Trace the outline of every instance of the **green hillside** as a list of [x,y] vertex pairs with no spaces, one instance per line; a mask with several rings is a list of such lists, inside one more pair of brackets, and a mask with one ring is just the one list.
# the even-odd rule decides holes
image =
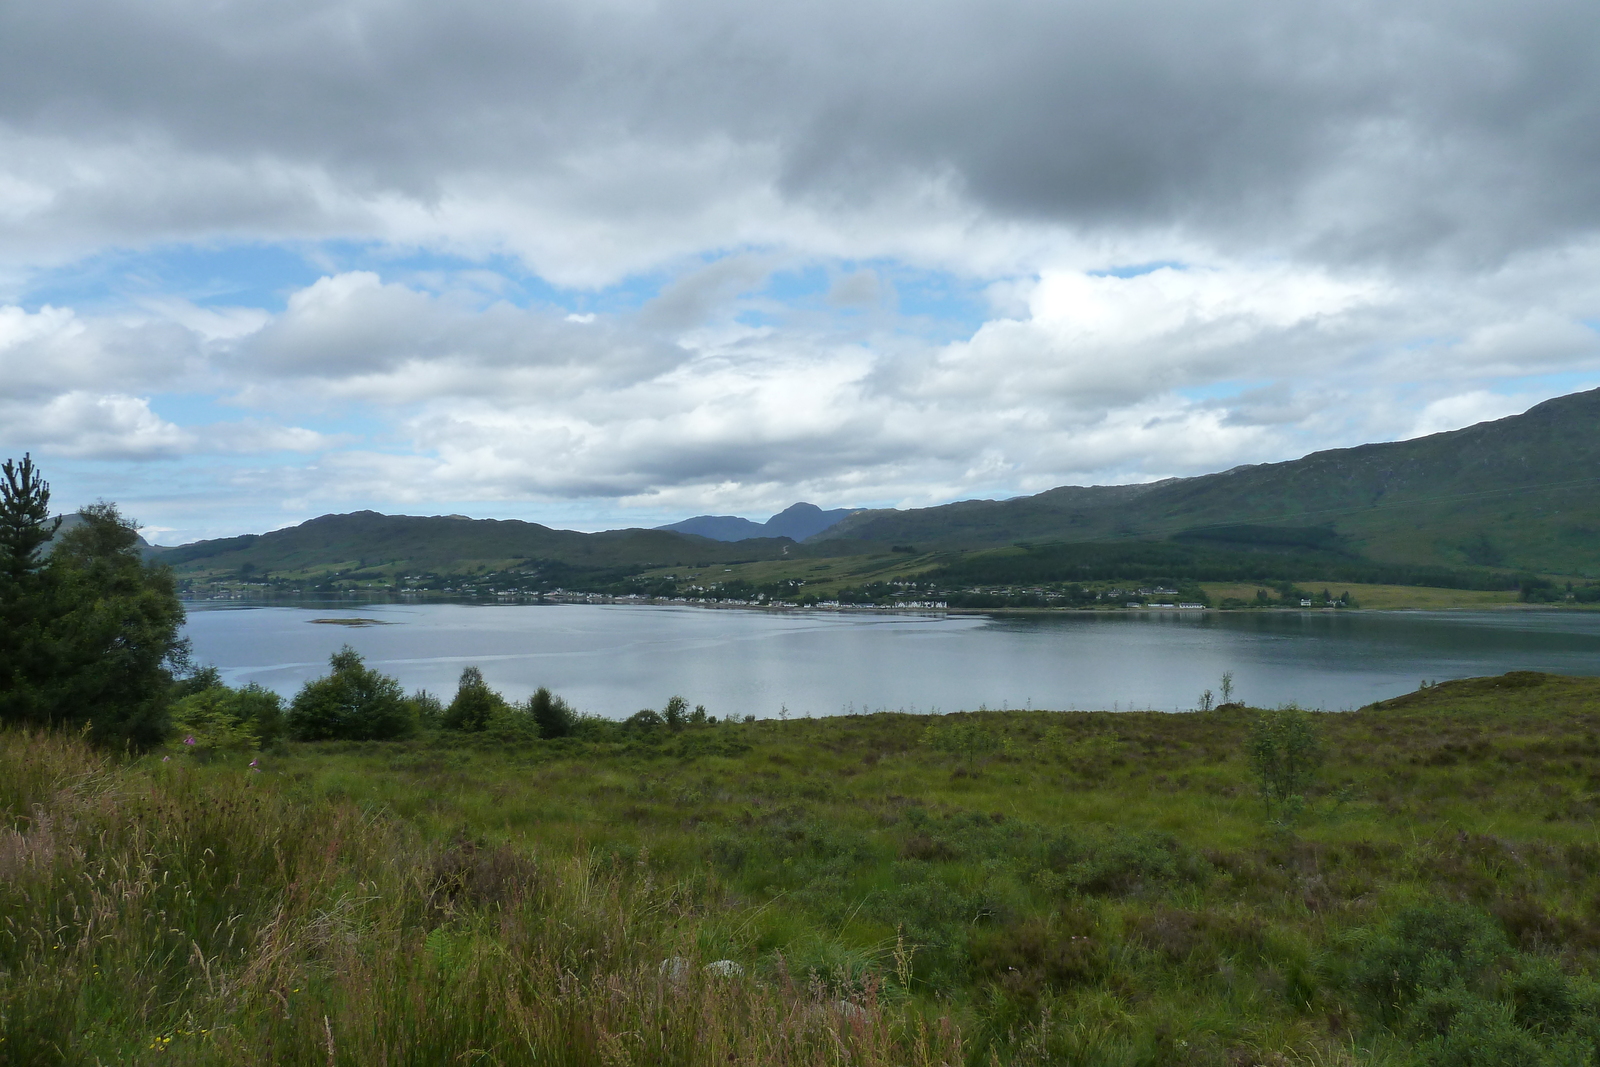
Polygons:
[[318,517],[294,527],[263,534],[197,542],[165,551],[160,558],[184,577],[245,573],[314,575],[338,571],[384,576],[417,571],[446,574],[525,565],[558,564],[576,571],[598,571],[668,565],[772,559],[793,546],[787,539],[765,539],[728,543],[667,531],[631,529],[590,534],[558,530],[519,520],[472,519],[456,516],[414,517],[362,512]]
[[1138,486],[1066,487],[1008,501],[974,501],[911,511],[868,511],[851,517],[813,539],[813,544],[846,538],[941,548],[984,547],[1035,540],[1090,541],[1201,536],[1217,544],[1242,531],[1242,547],[1258,547],[1261,535],[1252,526],[1322,527],[1348,552],[1386,563],[1450,567],[1473,566],[1593,576],[1600,568],[1600,389],[1550,400],[1520,415],[1414,440],[1319,452],[1292,462],[1242,467],[1216,474]]
[[[1518,416],[1414,440],[1319,452],[1292,462],[1242,467],[1206,476],[1123,486],[1063,487],[1007,501],[972,500],[916,511],[861,511],[798,546],[784,537],[723,542],[663,529],[578,533],[515,520],[386,516],[371,511],[322,517],[272,533],[201,542],[160,552],[185,579],[239,576],[386,581],[401,575],[534,574],[544,586],[605,587],[626,574],[747,562],[796,563],[780,577],[807,577],[820,559],[913,553],[947,579],[1052,581],[1153,573],[1217,580],[1324,578],[1365,582],[1499,588],[1515,573],[1600,577],[1600,389],[1547,401]],[[1020,544],[1028,560],[998,559],[950,567],[954,551],[1008,549]]]

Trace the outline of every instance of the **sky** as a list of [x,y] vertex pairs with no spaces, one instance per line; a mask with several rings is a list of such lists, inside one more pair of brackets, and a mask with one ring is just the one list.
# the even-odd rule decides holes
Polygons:
[[1592,1],[926,0],[653,0],[252,0],[65,0],[0,6],[0,456],[34,455],[63,510],[108,498],[163,544],[279,528],[326,512],[457,513],[588,530],[660,524],[703,513],[765,517],[800,499],[825,507],[906,507],[1194,474],[1466,426],[1600,383],[1600,13]]

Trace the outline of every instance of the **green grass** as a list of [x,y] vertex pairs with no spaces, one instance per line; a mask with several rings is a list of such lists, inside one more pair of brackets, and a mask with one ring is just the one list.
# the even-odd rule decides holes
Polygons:
[[[409,742],[300,745],[260,756],[260,773],[236,761],[106,761],[66,738],[0,733],[1,1063],[684,1063],[1397,1064],[1594,1063],[1600,996],[1589,979],[1600,943],[1600,680],[1523,674],[1435,686],[1362,711],[1313,715],[1328,758],[1297,822],[1269,819],[1242,756],[1253,712],[1232,707],[1205,714],[986,712],[933,718],[890,714],[593,734],[512,748],[437,734]],[[726,958],[743,974],[717,978],[701,965]]]

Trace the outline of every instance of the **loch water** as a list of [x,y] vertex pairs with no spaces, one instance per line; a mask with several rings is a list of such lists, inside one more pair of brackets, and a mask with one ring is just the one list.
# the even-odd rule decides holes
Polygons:
[[[1419,683],[1523,669],[1600,675],[1600,613],[1576,611],[1394,612],[1364,611],[1108,612],[999,616],[826,611],[771,611],[615,604],[350,603],[251,606],[191,602],[186,630],[198,663],[216,665],[230,684],[257,682],[288,696],[327,669],[328,656],[346,642],[408,689],[425,688],[449,699],[463,666],[478,665],[491,685],[513,699],[546,685],[584,712],[619,718],[679,694],[715,715],[818,716],[885,709],[930,713],[988,708],[1190,710],[1226,671],[1234,675],[1236,697],[1261,707],[1293,702],[1312,709],[1346,710],[1418,688]],[[330,623],[329,619],[374,620],[361,626]]]

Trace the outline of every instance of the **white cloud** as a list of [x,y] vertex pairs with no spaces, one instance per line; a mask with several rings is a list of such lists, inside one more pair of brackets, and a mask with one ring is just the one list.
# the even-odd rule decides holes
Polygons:
[[195,441],[188,432],[152,413],[146,399],[124,395],[100,395],[75,391],[55,396],[42,405],[0,399],[0,436],[12,450],[35,450],[47,456],[103,460],[140,460],[172,457],[190,448]]

